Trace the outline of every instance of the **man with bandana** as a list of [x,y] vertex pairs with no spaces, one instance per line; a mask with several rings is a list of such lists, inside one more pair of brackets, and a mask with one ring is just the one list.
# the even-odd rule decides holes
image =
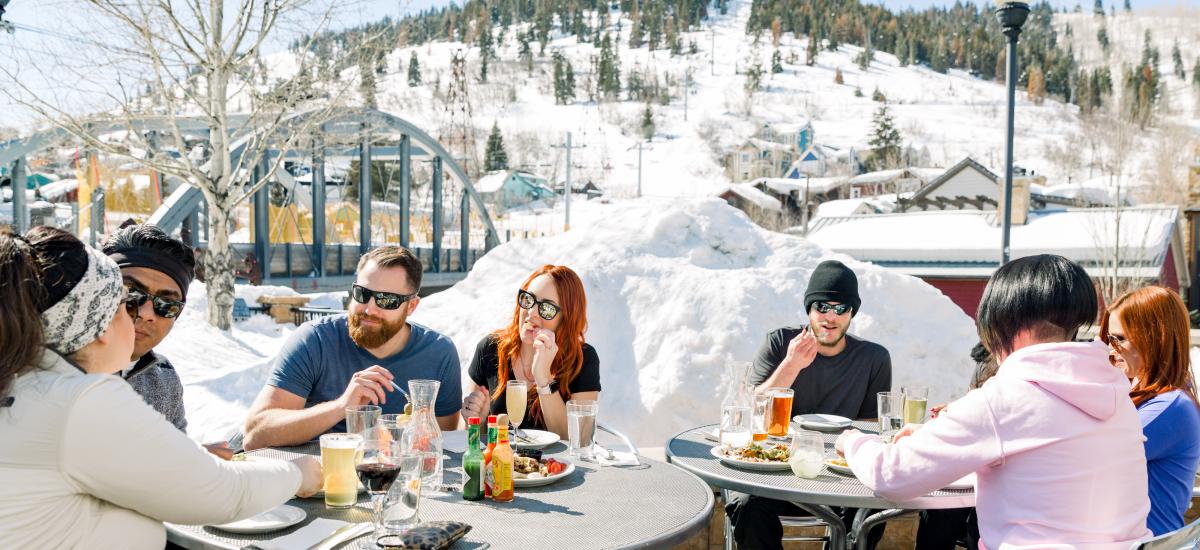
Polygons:
[[178,316],[184,308],[187,292],[194,275],[195,257],[191,248],[152,225],[129,224],[122,227],[107,238],[102,247],[104,253],[118,264],[130,300],[138,305],[134,319],[135,345],[130,365],[119,373],[149,405],[162,414],[181,431],[186,433],[187,425],[181,380],[170,361],[153,351],[171,331]]
[[386,415],[402,413],[407,402],[406,395],[397,389],[406,389],[409,380],[426,379],[441,381],[434,409],[442,430],[456,430],[462,401],[461,371],[457,351],[449,338],[408,319],[420,303],[421,263],[407,248],[385,245],[368,252],[359,261],[347,314],[330,316],[305,323],[290,336],[275,361],[272,374],[249,411],[245,426],[243,443],[246,449],[302,444],[328,432],[345,431],[345,408],[378,404]]

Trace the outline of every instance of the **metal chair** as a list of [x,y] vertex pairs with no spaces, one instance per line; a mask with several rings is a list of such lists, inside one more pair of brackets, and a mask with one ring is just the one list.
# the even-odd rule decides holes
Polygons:
[[[830,540],[829,526],[827,522],[815,517],[803,517],[779,516],[780,521],[784,529],[793,528],[825,528],[825,535],[819,537],[803,535],[797,535],[789,536],[785,534],[781,541],[790,542],[821,542],[827,546]],[[732,522],[727,514],[724,519],[724,550],[735,550]],[[729,499],[729,491],[721,488],[721,498],[727,503]]]
[[1133,544],[1130,550],[1192,550],[1200,548],[1200,519],[1175,531]]

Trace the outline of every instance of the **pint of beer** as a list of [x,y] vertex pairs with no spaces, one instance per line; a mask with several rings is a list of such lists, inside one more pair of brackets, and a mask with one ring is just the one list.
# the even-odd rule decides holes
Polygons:
[[320,436],[320,443],[324,481],[325,501],[327,508],[349,508],[357,502],[358,480],[355,464],[358,448],[363,439],[360,434],[331,433]]
[[792,388],[769,388],[768,393],[771,399],[768,415],[767,426],[768,435],[775,437],[787,437],[789,429],[794,393]]

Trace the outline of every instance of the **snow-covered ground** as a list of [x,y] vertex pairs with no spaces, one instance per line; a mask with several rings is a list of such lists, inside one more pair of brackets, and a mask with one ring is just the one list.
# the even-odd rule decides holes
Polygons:
[[[964,392],[973,366],[967,354],[976,341],[973,322],[943,294],[919,280],[833,254],[802,239],[766,231],[718,199],[680,201],[654,200],[628,201],[605,215],[557,236],[508,242],[481,259],[468,277],[452,288],[424,299],[413,319],[449,335],[455,342],[465,370],[478,339],[511,317],[513,292],[530,271],[545,263],[565,264],[578,271],[588,291],[588,340],[602,357],[602,420],[629,434],[640,445],[657,446],[682,428],[716,421],[724,388],[725,365],[734,360],[751,360],[769,329],[801,322],[802,298],[810,272],[822,259],[837,258],[853,266],[859,276],[864,309],[853,320],[850,332],[886,346],[892,354],[895,387],[913,383],[929,384],[934,403]],[[189,307],[160,349],[174,362],[186,384],[185,398],[193,437],[203,440],[221,437],[241,424],[246,410],[269,374],[271,359],[292,327],[258,315],[225,334],[203,324],[203,285],[195,284],[189,296]],[[242,287],[238,295],[253,299],[252,292],[292,294],[291,289]]]

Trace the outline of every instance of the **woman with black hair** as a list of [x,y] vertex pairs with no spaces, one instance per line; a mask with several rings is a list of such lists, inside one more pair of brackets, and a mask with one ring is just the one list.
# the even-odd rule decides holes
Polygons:
[[919,429],[889,445],[876,436],[851,430],[840,436],[836,444],[860,481],[884,498],[901,501],[927,494],[971,473],[976,473],[976,508],[982,548],[1060,547],[1123,550],[1149,535],[1146,465],[1138,413],[1126,397],[1130,386],[1120,371],[1109,366],[1107,348],[1098,342],[1075,343],[1078,330],[1097,319],[1097,299],[1092,282],[1081,266],[1057,255],[1040,255],[1017,259],[1001,267],[989,281],[978,310],[977,323],[981,339],[1000,365],[996,375],[979,389],[968,393]]
[[294,461],[226,462],[209,454],[147,405],[129,385],[112,374],[127,366],[134,346],[134,329],[121,273],[115,262],[62,230],[39,227],[22,236],[0,231],[0,390],[0,548],[91,548],[162,549],[166,543],[163,521],[186,524],[222,523],[249,517],[287,501],[293,494],[312,494],[321,486],[320,465],[312,456]]

